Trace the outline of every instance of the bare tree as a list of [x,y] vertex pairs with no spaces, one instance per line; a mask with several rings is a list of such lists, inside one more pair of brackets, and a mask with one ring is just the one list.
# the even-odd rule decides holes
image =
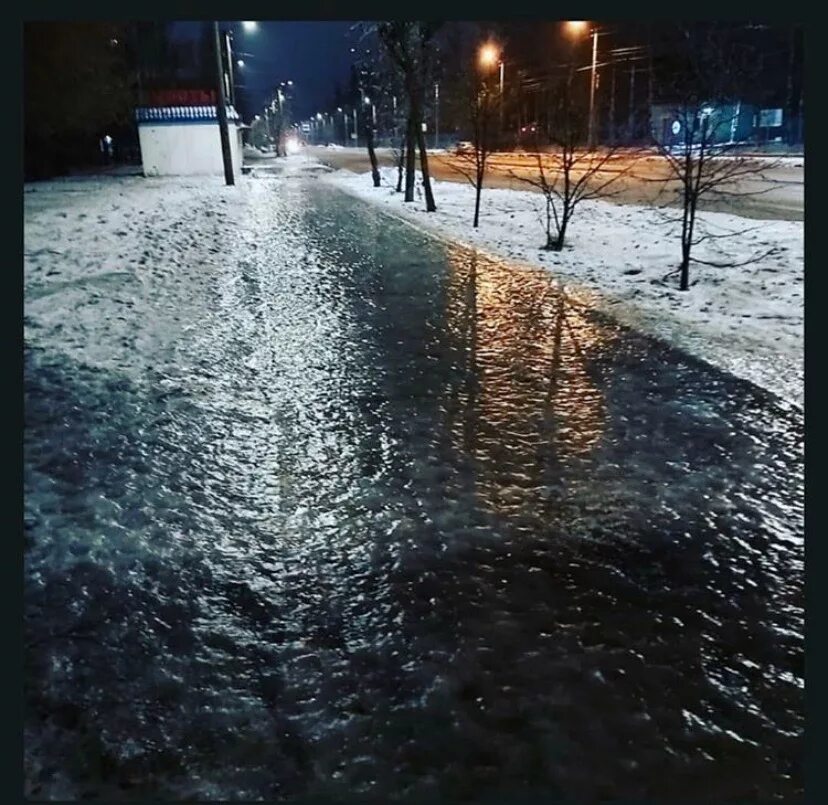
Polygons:
[[569,225],[580,202],[613,195],[613,185],[630,170],[634,156],[628,153],[622,167],[617,164],[618,147],[595,150],[586,149],[587,115],[572,100],[571,75],[557,92],[551,94],[551,103],[536,141],[537,174],[528,176],[509,171],[513,177],[538,189],[544,195],[546,242],[544,249],[560,252],[564,246]]
[[[377,120],[377,108],[383,109],[391,99],[386,88],[391,84],[392,90],[396,79],[394,66],[389,60],[378,40],[376,26],[359,24],[354,27],[360,31],[359,48],[352,49],[357,54],[353,66],[359,100],[353,99],[362,108],[360,117],[371,167],[371,173],[374,187],[380,187],[381,179],[376,152]],[[393,109],[392,116],[396,116]]]
[[730,198],[768,192],[770,186],[757,190],[746,190],[745,180],[762,178],[762,172],[773,165],[733,152],[743,145],[742,129],[748,128],[743,111],[743,101],[751,92],[751,82],[755,80],[755,53],[750,43],[734,38],[728,26],[720,24],[696,24],[681,27],[673,56],[675,69],[670,79],[660,83],[669,101],[655,108],[662,110],[660,119],[654,120],[652,134],[655,145],[668,167],[666,182],[677,185],[679,215],[666,219],[672,222],[681,222],[681,262],[678,268],[680,290],[685,291],[690,288],[689,269],[691,262],[719,267],[734,267],[754,262],[768,253],[756,254],[738,263],[726,260],[719,262],[701,260],[693,254],[694,247],[706,241],[730,237],[744,232],[731,231],[714,234],[702,230],[696,217],[700,201],[709,198]]
[[401,75],[408,102],[405,201],[414,201],[414,149],[418,146],[426,203],[426,210],[430,212],[436,210],[429,174],[426,142],[422,129],[425,101],[425,88],[429,80],[433,58],[433,39],[441,23],[413,22],[397,22],[378,22],[377,29],[380,39]]
[[362,126],[371,168],[371,173],[374,187],[379,187],[381,182],[375,147],[376,125],[376,106],[379,84],[378,67],[376,55],[371,48],[367,48],[356,64],[358,79],[358,85],[362,102]]
[[475,79],[471,79],[461,86],[460,91],[471,133],[471,147],[458,152],[455,159],[450,163],[452,168],[467,178],[475,189],[475,201],[473,227],[479,227],[480,201],[486,175],[488,160],[494,147],[497,134],[497,121],[500,107],[499,98],[499,89],[491,82],[479,82]]

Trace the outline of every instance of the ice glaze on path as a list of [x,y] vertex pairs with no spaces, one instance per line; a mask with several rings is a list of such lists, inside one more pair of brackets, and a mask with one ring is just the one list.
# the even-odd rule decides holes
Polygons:
[[804,228],[802,222],[752,220],[722,213],[699,212],[699,223],[712,235],[750,230],[739,236],[712,240],[696,248],[693,254],[710,262],[742,262],[755,255],[771,253],[754,263],[732,268],[692,265],[690,292],[679,292],[676,274],[666,277],[679,266],[680,249],[676,226],[665,225],[660,214],[649,208],[598,201],[580,204],[568,231],[569,248],[560,253],[544,252],[543,198],[537,193],[488,187],[482,194],[480,228],[472,229],[473,189],[468,183],[435,182],[438,211],[426,215],[422,198],[406,205],[395,192],[396,171],[383,169],[383,188],[374,189],[368,175],[339,171],[327,178],[332,184],[428,230],[506,259],[550,269],[558,278],[594,292],[593,303],[629,326],[648,332],[738,376],[748,379],[802,408],[804,401]]
[[25,195],[27,792],[30,797],[284,798],[314,794],[369,799],[510,796],[708,801],[793,797],[802,788],[803,670],[802,414],[767,393],[616,324],[559,290],[547,271],[517,268],[431,239],[314,179],[244,178],[234,190],[215,182],[127,181],[41,184]]

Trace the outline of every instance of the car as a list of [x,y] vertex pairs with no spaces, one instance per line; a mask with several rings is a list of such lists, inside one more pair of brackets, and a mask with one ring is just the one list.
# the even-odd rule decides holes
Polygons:
[[461,154],[470,152],[474,150],[474,146],[472,142],[468,141],[459,141],[455,143],[453,150],[455,154]]

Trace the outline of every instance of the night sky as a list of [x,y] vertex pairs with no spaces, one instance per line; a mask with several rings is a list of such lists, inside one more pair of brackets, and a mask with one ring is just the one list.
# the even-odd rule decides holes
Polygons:
[[[260,21],[255,32],[245,31],[240,22],[224,22],[221,27],[233,26],[236,55],[246,61],[243,68],[236,67],[236,88],[241,97],[242,113],[247,120],[262,109],[278,82],[293,80],[294,114],[300,120],[318,112],[332,97],[336,83],[346,84],[350,68],[351,27],[355,23],[344,21],[331,22],[313,21]],[[202,23],[180,22],[172,26],[174,38],[193,38],[198,37]]]

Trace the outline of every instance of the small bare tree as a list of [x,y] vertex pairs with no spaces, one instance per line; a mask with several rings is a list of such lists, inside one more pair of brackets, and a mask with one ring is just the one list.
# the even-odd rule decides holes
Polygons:
[[442,23],[394,21],[378,23],[376,27],[380,40],[399,71],[408,101],[406,160],[405,201],[414,201],[414,190],[415,148],[419,148],[423,187],[425,194],[427,211],[431,212],[436,210],[430,179],[426,142],[422,127],[425,105],[425,89],[430,77],[434,55],[434,38]]
[[572,101],[571,78],[552,96],[544,126],[538,133],[536,141],[537,174],[528,176],[510,171],[513,177],[538,189],[544,195],[546,241],[544,249],[560,251],[564,248],[568,227],[580,202],[613,195],[613,185],[629,171],[634,156],[628,154],[623,166],[615,164],[618,151],[615,147],[592,150],[586,149],[587,119],[585,112]]
[[667,167],[667,177],[662,181],[675,185],[680,216],[667,218],[671,222],[681,222],[681,261],[678,268],[680,290],[686,291],[690,288],[689,269],[691,262],[719,267],[742,266],[760,259],[769,253],[756,254],[740,262],[725,261],[717,262],[701,260],[693,254],[694,247],[709,240],[731,237],[749,230],[729,231],[716,234],[701,231],[697,217],[700,202],[709,198],[728,198],[761,194],[769,191],[772,186],[748,191],[744,180],[762,178],[762,172],[773,165],[733,152],[743,145],[741,131],[745,126],[742,110],[743,99],[750,95],[755,77],[756,54],[749,43],[732,38],[728,25],[707,23],[684,26],[680,29],[673,55],[675,69],[671,77],[662,82],[662,93],[670,100],[661,106],[661,118],[653,123],[653,140]]
[[479,227],[480,201],[487,170],[488,161],[493,149],[497,130],[497,118],[499,107],[499,90],[490,82],[482,82],[472,79],[461,86],[460,90],[471,135],[471,147],[459,151],[449,165],[456,171],[466,177],[475,189],[475,202],[473,222],[473,228]]
[[360,118],[370,163],[373,186],[380,187],[381,179],[376,151],[377,119],[377,107],[381,112],[387,95],[386,86],[396,82],[395,69],[384,49],[380,45],[375,26],[360,23],[352,27],[359,35],[358,48],[352,49],[357,53],[353,66],[356,88],[359,92]]

